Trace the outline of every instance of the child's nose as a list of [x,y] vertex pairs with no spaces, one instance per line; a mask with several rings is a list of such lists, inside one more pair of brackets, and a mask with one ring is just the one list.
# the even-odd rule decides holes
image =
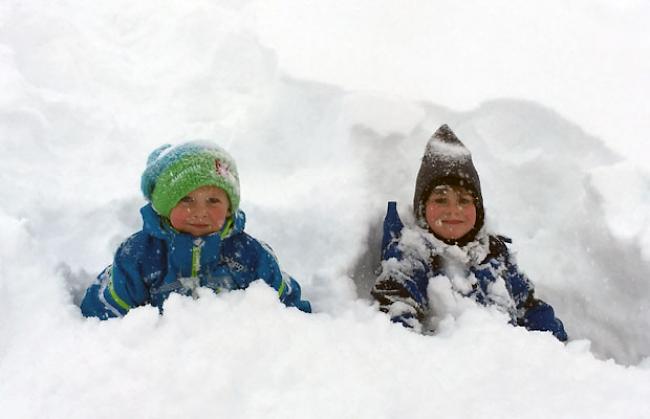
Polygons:
[[207,214],[207,205],[199,203],[196,205],[195,205],[193,213],[197,216],[203,216]]
[[450,210],[455,212],[456,211],[462,211],[463,207],[460,202],[452,202],[450,206]]

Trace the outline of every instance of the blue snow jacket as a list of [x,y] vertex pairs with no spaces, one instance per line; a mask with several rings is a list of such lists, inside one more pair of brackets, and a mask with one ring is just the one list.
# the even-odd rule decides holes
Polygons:
[[136,233],[122,243],[116,252],[113,263],[98,276],[97,282],[89,287],[81,304],[83,316],[103,319],[125,315],[131,308],[147,304],[162,308],[163,303],[172,292],[195,296],[197,287],[208,287],[218,292],[222,290],[245,289],[255,280],[261,279],[278,291],[279,299],[287,306],[294,306],[305,312],[312,312],[309,302],[301,299],[300,286],[295,280],[281,270],[271,249],[244,232],[245,216],[242,211],[237,211],[232,221],[228,222],[221,233],[198,237],[176,231],[153,210],[150,203],[141,209],[144,225],[142,230]]
[[[436,309],[430,305],[427,287],[430,280],[439,276],[449,276],[444,258],[439,249],[435,249],[432,241],[422,240],[428,257],[423,257],[422,251],[412,251],[413,242],[401,243],[404,226],[398,215],[395,202],[390,202],[384,224],[384,235],[382,245],[382,271],[373,288],[372,295],[380,304],[380,309],[390,314],[392,320],[410,328],[421,329],[421,323],[430,311]],[[553,308],[545,302],[535,298],[533,284],[519,269],[511,257],[505,243],[510,240],[500,236],[486,236],[485,250],[486,256],[476,263],[470,262],[462,265],[468,286],[455,291],[483,305],[497,305],[510,315],[512,324],[523,326],[529,330],[550,331],[559,341],[567,341],[567,336],[563,324],[555,315]],[[499,296],[492,291],[498,281],[506,287]]]

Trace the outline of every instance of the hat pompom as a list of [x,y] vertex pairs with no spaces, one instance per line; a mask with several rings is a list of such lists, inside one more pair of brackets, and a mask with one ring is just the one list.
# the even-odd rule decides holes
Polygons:
[[141,178],[141,189],[143,194],[147,200],[151,200],[151,196],[157,178],[160,174],[160,172],[165,166],[161,164],[155,164],[164,151],[169,149],[173,146],[170,144],[164,144],[151,152],[147,159],[146,168]]

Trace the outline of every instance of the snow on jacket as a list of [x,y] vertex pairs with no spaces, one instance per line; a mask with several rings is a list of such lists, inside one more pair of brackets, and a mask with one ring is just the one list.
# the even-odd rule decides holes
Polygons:
[[436,238],[428,231],[417,226],[404,227],[397,212],[395,202],[390,202],[385,220],[381,272],[372,291],[372,295],[380,304],[380,309],[390,315],[392,320],[419,331],[428,317],[435,314],[441,308],[432,306],[432,298],[436,298],[435,287],[429,287],[432,281],[446,281],[453,292],[473,300],[482,305],[495,306],[510,316],[511,323],[525,327],[529,330],[549,331],[561,341],[568,340],[562,323],[556,316],[552,307],[534,296],[534,286],[518,268],[505,243],[510,241],[502,237],[480,233],[474,241],[462,247],[446,244]]
[[305,312],[311,312],[310,302],[300,299],[301,292],[299,284],[287,274],[281,271],[272,250],[267,246],[244,232],[245,214],[238,210],[233,218],[232,229],[223,239],[219,233],[198,237],[175,231],[148,204],[141,209],[144,225],[142,230],[134,234],[120,245],[111,264],[98,277],[97,282],[89,287],[81,304],[83,316],[105,318],[123,316],[132,308],[147,304],[162,308],[163,303],[172,292],[196,296],[196,287],[206,287],[218,291],[247,288],[251,282],[261,279],[278,291],[279,298],[286,306],[294,306]]

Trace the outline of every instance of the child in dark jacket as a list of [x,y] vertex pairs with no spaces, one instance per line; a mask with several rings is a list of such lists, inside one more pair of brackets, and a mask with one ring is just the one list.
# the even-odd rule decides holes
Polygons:
[[427,328],[425,322],[440,315],[449,301],[449,295],[467,297],[483,305],[494,306],[507,314],[513,324],[523,326],[530,330],[549,331],[562,342],[568,339],[562,323],[555,315],[552,307],[534,296],[534,285],[519,269],[509,252],[506,244],[511,242],[504,237],[488,233],[484,227],[484,211],[479,178],[468,150],[447,125],[443,125],[434,134],[427,145],[417,177],[413,205],[414,217],[413,225],[404,226],[397,212],[395,202],[390,202],[384,224],[381,272],[372,290],[372,295],[379,302],[381,311],[388,312],[392,320],[419,331]]
[[125,315],[130,309],[147,304],[162,308],[163,303],[172,292],[197,297],[197,287],[207,287],[216,291],[247,288],[251,282],[261,279],[278,292],[279,299],[287,306],[294,306],[305,312],[311,312],[310,303],[301,299],[300,285],[279,268],[275,255],[269,247],[244,232],[245,215],[239,208],[240,197],[238,172],[234,160],[227,152],[211,142],[190,142],[175,146],[165,145],[151,152],[141,179],[141,189],[149,203],[141,209],[143,228],[120,245],[111,264],[98,277],[97,281],[89,287],[81,304],[83,316],[94,316],[103,319]]

